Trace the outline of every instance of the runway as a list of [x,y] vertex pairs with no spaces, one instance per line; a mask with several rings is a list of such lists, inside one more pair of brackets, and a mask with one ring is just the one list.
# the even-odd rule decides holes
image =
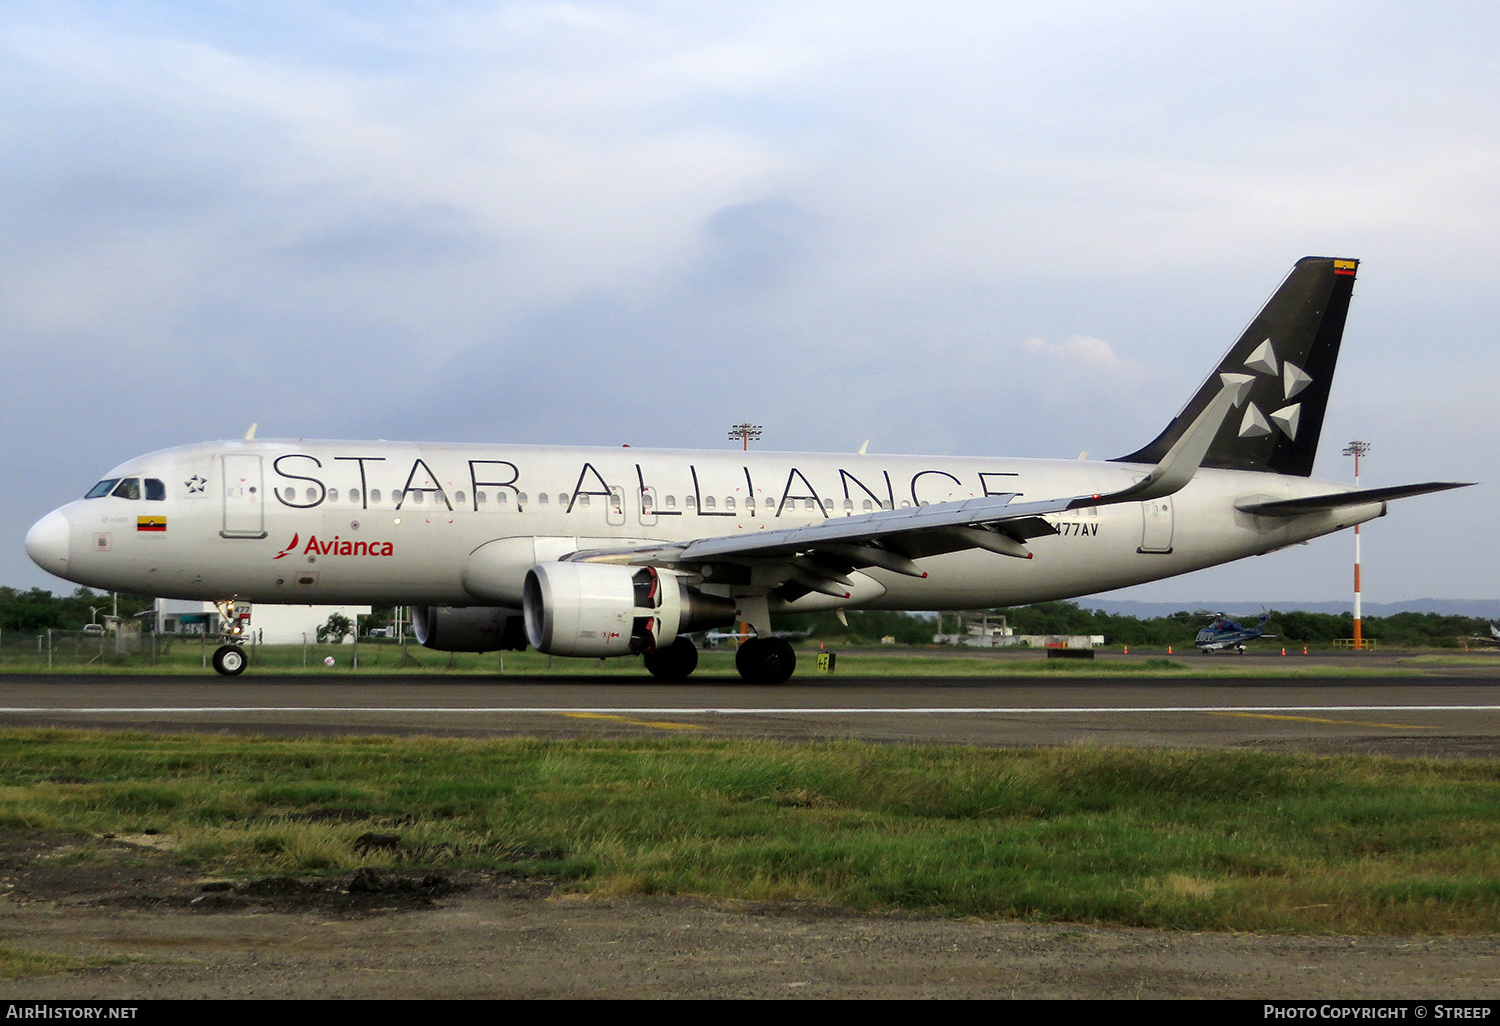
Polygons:
[[235,678],[16,674],[0,676],[0,727],[37,726],[288,735],[379,734],[462,736],[754,737],[781,740],[846,739],[890,743],[941,743],[1004,747],[1050,745],[1247,748],[1324,753],[1352,752],[1435,757],[1493,757],[1500,753],[1500,676],[1428,677],[1073,679],[847,678],[760,688],[722,679],[682,685],[624,682],[618,677],[522,677],[433,680],[431,676],[330,679],[322,675]]

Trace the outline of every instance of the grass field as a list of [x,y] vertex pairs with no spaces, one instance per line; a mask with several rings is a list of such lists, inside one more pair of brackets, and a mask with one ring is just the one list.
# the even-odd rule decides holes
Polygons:
[[[207,876],[342,873],[354,868],[496,870],[563,881],[564,888],[594,894],[686,894],[745,900],[802,900],[850,908],[1211,930],[1372,934],[1455,934],[1500,932],[1500,767],[1493,763],[1092,749],[1017,750],[700,740],[575,741],[352,738],[307,740],[17,729],[0,733],[0,829],[154,835]],[[397,833],[400,849],[360,854],[355,840],[371,830]]]
[[[1308,660],[1299,655],[1271,658],[1184,654],[1125,657],[1117,651],[1101,650],[1093,660],[1049,659],[1039,650],[970,650],[934,646],[839,650],[836,667],[838,676],[994,677],[1043,675],[1168,677],[1176,675],[1311,677],[1335,676],[1399,676],[1419,674],[1420,667],[1500,665],[1500,658],[1485,655],[1437,654],[1418,656],[1407,667],[1386,661],[1371,665],[1349,657],[1334,665]],[[555,658],[533,651],[480,654],[435,652],[412,644],[362,642],[357,649],[351,645],[264,645],[251,648],[250,673],[310,673],[346,677],[351,674],[620,676],[643,678],[648,676],[639,657],[600,659]],[[0,650],[0,672],[131,673],[202,675],[216,646],[178,639],[159,652],[114,653],[107,643],[92,638],[57,646],[50,660],[33,645]],[[738,678],[731,647],[701,652],[696,678]],[[816,679],[816,648],[799,648],[797,679]]]

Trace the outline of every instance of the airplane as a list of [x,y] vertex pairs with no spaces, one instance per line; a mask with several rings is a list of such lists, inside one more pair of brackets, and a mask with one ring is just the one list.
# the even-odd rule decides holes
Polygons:
[[1233,648],[1243,654],[1245,642],[1263,638],[1273,638],[1277,636],[1262,633],[1270,614],[1264,613],[1254,627],[1246,626],[1228,618],[1224,613],[1218,612],[1210,625],[1199,630],[1195,639],[1195,644],[1205,655],[1209,652]]
[[218,603],[226,628],[212,664],[225,676],[242,672],[245,603],[410,605],[418,641],[437,650],[478,652],[533,647],[550,655],[595,658],[638,654],[659,680],[684,681],[698,664],[689,633],[747,622],[757,635],[737,648],[737,669],[751,683],[781,683],[795,672],[795,650],[772,630],[773,615],[847,609],[946,610],[1009,606],[1099,593],[1272,551],[1382,516],[1390,500],[1463,486],[1459,482],[1434,482],[1363,490],[1310,477],[1358,264],[1354,259],[1306,257],[1295,266],[1180,413],[1146,446],[1111,460],[1067,460],[337,441],[243,439],[166,448],[118,465],[81,497],[41,517],[25,536],[30,558],[56,576],[90,587]]
[[1490,636],[1473,636],[1468,639],[1471,643],[1477,643],[1493,645],[1500,645],[1500,628],[1493,624],[1489,624]]

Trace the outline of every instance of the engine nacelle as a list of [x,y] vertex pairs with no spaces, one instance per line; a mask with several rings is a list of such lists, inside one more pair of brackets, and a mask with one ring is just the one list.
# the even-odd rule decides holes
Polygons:
[[504,649],[520,651],[526,648],[524,621],[519,610],[493,607],[426,607],[412,607],[412,622],[418,641],[426,647],[441,651],[460,652],[488,652]]
[[705,595],[688,587],[682,574],[654,568],[575,562],[540,563],[526,573],[523,607],[527,637],[534,648],[551,655],[595,657],[648,653],[673,642],[679,633],[732,623],[737,609],[731,599]]

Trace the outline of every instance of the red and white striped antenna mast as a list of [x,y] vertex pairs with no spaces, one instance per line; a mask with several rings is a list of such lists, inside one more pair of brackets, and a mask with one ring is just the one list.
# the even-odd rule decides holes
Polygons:
[[[1355,546],[1353,619],[1353,649],[1364,649],[1362,633],[1360,525],[1356,524],[1354,528]],[[1360,459],[1370,450],[1370,443],[1357,440],[1350,442],[1341,453],[1346,456],[1354,456],[1354,482],[1357,489],[1360,482]]]

